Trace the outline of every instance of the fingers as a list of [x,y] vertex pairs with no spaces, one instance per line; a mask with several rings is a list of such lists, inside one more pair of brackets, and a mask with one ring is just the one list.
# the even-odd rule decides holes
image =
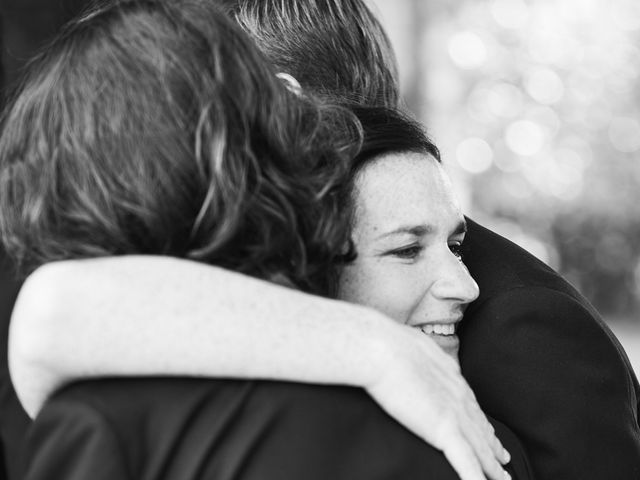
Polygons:
[[496,436],[494,429],[480,408],[473,393],[466,383],[460,383],[455,387],[459,410],[451,417],[445,418],[443,423],[444,433],[441,429],[440,445],[448,445],[452,438],[458,445],[459,451],[467,451],[472,459],[463,464],[463,459],[459,459],[453,449],[449,455],[453,455],[457,462],[460,462],[458,468],[468,469],[471,476],[479,468],[490,480],[503,480],[511,478],[504,470],[501,463],[508,463],[508,454]]
[[[375,383],[366,386],[367,390],[389,414],[428,443],[441,450],[462,480],[506,480],[511,477],[503,469],[501,463],[508,463],[509,456],[496,436],[493,428],[480,408],[473,393],[459,371],[459,366],[443,353],[434,342],[429,342],[411,332],[406,338],[410,343],[399,349],[392,349],[388,365],[393,367],[383,371]],[[406,328],[402,333],[409,333]]]
[[471,390],[469,390],[472,400],[466,403],[468,413],[471,418],[471,422],[465,424],[471,427],[478,426],[475,428],[479,429],[480,437],[478,441],[483,440],[482,443],[490,448],[492,455],[503,465],[509,463],[511,459],[509,452],[504,447],[495,434],[495,430],[484,413],[480,408]]
[[465,469],[465,474],[474,475],[478,470],[483,478],[482,471],[490,480],[504,480],[512,478],[501,466],[510,461],[510,456],[495,434],[495,430],[480,407],[471,389],[459,374],[450,385],[453,403],[448,403],[451,408],[448,416],[443,419],[442,425],[447,433],[447,436],[440,436],[439,441],[440,445],[450,442],[449,437],[458,445],[459,450],[467,451],[469,459],[465,460],[452,450],[450,454],[459,461],[456,471],[460,468]]
[[511,476],[504,470],[494,455],[492,450],[484,439],[479,437],[477,431],[473,433],[464,432],[455,427],[451,427],[446,434],[446,439],[444,444],[443,453],[454,469],[463,480],[473,480],[477,479],[484,480],[488,478],[492,480],[510,480]]
[[462,480],[487,480],[483,473],[481,465],[475,453],[469,444],[460,432],[452,429],[449,434],[446,434],[447,438],[443,447],[443,453],[453,468]]
[[[470,445],[482,469],[491,480],[502,480],[510,478],[506,472],[504,471],[500,462],[504,451],[498,439],[485,427],[479,427],[471,421],[462,424],[463,435]],[[499,455],[496,454],[494,446],[497,442],[500,446],[498,451]]]

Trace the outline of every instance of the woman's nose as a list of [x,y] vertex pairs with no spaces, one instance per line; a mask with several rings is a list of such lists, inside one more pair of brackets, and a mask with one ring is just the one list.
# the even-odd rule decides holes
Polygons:
[[444,299],[454,300],[462,304],[467,304],[477,299],[479,292],[479,288],[477,284],[462,261],[458,258],[452,255],[441,267],[440,275],[432,287],[434,295]]

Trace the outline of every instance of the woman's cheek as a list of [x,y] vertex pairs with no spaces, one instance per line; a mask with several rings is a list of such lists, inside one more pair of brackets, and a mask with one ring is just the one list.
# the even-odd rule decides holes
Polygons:
[[391,272],[387,271],[385,275],[379,275],[381,280],[377,287],[377,298],[380,305],[380,310],[399,323],[407,323],[410,319],[412,313],[420,303],[421,296],[419,290],[419,285],[413,281],[410,272],[405,271],[397,272]]
[[367,306],[375,309],[385,314],[392,319],[400,323],[407,323],[412,313],[420,301],[419,285],[412,276],[410,270],[379,262],[367,262],[369,263],[351,265],[344,268],[340,278],[338,296],[342,300]]
[[400,323],[405,323],[409,320],[410,316],[416,305],[416,300],[419,296],[416,292],[416,284],[413,280],[410,270],[391,263],[381,261],[370,263],[359,270],[357,279],[353,279],[354,284],[358,283],[357,291],[358,303],[371,307],[385,314],[392,319]]

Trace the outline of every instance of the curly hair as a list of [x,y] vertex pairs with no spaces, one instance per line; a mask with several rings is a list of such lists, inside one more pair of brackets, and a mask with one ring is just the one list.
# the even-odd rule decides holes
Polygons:
[[192,259],[268,279],[278,279],[309,292],[330,294],[333,283],[326,272],[348,242],[348,218],[338,204],[349,161],[359,149],[360,125],[350,112],[291,94],[275,76],[276,72],[248,38],[209,0],[121,0],[100,4],[70,24],[30,67],[30,72],[3,117],[0,144],[0,237],[25,274],[47,261],[125,254],[162,254]]
[[305,90],[342,103],[396,107],[399,99],[396,59],[390,42],[381,24],[363,0],[216,0],[254,40],[261,50],[278,70],[294,76]]

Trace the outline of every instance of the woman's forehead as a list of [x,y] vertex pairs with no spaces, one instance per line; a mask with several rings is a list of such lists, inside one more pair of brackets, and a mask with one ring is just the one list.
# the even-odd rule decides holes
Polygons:
[[427,154],[409,152],[407,153],[394,153],[378,157],[362,168],[355,180],[354,187],[356,195],[366,200],[370,197],[379,199],[386,196],[407,202],[412,199],[403,197],[422,197],[426,195],[432,197],[446,197],[452,195],[451,186],[440,164],[431,156]]
[[364,167],[356,179],[354,187],[356,223],[365,223],[377,231],[397,228],[401,226],[420,225],[429,225],[435,222],[458,223],[461,217],[460,211],[449,181],[439,163],[428,154],[402,153],[382,156]]

